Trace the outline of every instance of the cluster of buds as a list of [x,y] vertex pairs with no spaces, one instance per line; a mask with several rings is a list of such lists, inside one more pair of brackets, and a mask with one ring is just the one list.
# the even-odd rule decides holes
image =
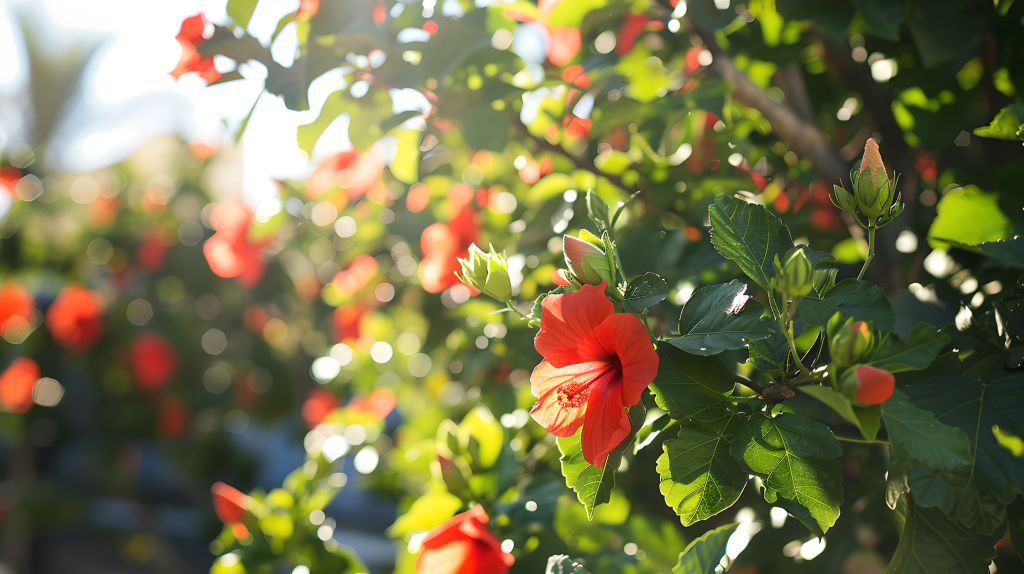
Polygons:
[[828,337],[830,354],[834,362],[840,366],[847,366],[865,362],[870,360],[877,350],[879,341],[871,323],[862,320],[854,322],[852,318],[846,320],[841,313],[836,313],[830,320],[826,329]]
[[567,280],[583,285],[599,285],[603,282],[609,286],[615,285],[615,267],[610,250],[606,250],[604,241],[586,230],[581,230],[578,238],[567,234],[563,238],[563,251],[568,272]]
[[[890,181],[887,174],[876,142],[872,139],[867,139],[864,154],[859,170],[855,169],[851,172],[852,190],[848,191],[841,186],[834,186],[835,193],[832,200],[836,207],[853,215],[861,226],[878,228],[883,227],[895,219],[903,211],[903,205],[895,191],[895,181]],[[867,222],[861,220],[862,215]]]
[[776,255],[774,261],[775,274],[770,281],[771,287],[780,293],[790,296],[794,301],[809,294],[814,286],[813,267],[802,246],[795,246],[786,253],[781,259]]
[[512,295],[512,288],[508,268],[508,263],[504,253],[498,254],[491,245],[489,253],[484,252],[474,244],[471,244],[467,259],[458,258],[461,268],[461,273],[455,273],[462,282],[495,299],[502,302],[510,302]]
[[871,322],[860,320],[846,319],[842,313],[835,313],[826,326],[830,354],[834,365],[840,369],[838,387],[840,392],[855,404],[864,405],[880,404],[891,397],[896,377],[891,372],[865,364],[875,356],[881,343],[880,334],[875,331]]

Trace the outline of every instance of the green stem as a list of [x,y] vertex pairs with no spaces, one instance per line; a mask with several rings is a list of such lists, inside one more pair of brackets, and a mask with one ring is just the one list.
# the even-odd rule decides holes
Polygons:
[[524,314],[510,301],[506,303],[507,307],[529,323],[531,319],[530,317]]
[[657,339],[654,335],[651,329],[647,320],[647,310],[645,309],[641,311],[640,318],[646,329],[649,335],[651,342],[655,344],[657,343]]
[[727,400],[734,402],[740,402],[760,404],[764,404],[765,400],[759,397],[748,397],[730,396]]
[[790,346],[790,349],[796,364],[803,373],[810,373],[809,369],[804,366],[801,360],[799,353],[795,344],[795,340],[793,333],[792,323],[789,319],[788,310],[788,295],[786,295],[782,315],[780,319],[780,326]]
[[869,240],[868,248],[869,252],[866,258],[862,268],[857,278],[858,281],[861,281],[870,263],[875,255],[875,236],[877,227],[869,220],[868,232]]
[[889,441],[878,439],[871,441],[864,439],[834,435],[836,439],[841,441],[848,442],[866,444],[890,444]]

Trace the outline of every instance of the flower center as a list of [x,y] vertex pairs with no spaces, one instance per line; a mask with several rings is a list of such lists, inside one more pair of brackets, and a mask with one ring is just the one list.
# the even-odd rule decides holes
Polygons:
[[590,393],[590,387],[589,382],[573,382],[562,385],[557,392],[557,398],[559,406],[563,408],[579,408],[585,405]]

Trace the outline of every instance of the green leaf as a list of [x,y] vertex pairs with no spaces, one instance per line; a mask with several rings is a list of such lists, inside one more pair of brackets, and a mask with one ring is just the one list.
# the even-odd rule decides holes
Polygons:
[[788,514],[805,526],[811,533],[818,537],[824,537],[824,532],[817,522],[806,508],[795,501],[784,498],[776,498],[770,503],[786,510]]
[[581,440],[582,428],[573,436],[556,438],[556,442],[561,455],[561,465],[562,473],[566,480],[566,485],[575,491],[579,500],[585,507],[588,519],[593,519],[595,507],[610,501],[615,484],[615,473],[621,462],[622,455],[644,423],[646,411],[642,402],[629,408],[628,412],[632,429],[630,433],[614,450],[609,453],[603,466],[597,467],[587,462],[583,457]]
[[842,312],[848,319],[873,321],[875,328],[884,332],[893,330],[896,321],[896,317],[883,289],[866,281],[858,281],[854,279],[847,279],[839,283],[821,298],[807,297],[801,300],[798,306],[801,320],[812,326],[825,326],[830,318],[837,312]]
[[709,207],[709,215],[712,228],[712,240],[717,251],[725,257],[735,261],[741,270],[765,290],[770,292],[769,279],[774,276],[773,260],[775,255],[782,255],[794,246],[789,229],[763,206],[756,204],[751,204],[730,196],[723,195],[716,198],[714,204]]
[[465,111],[462,116],[465,144],[474,149],[483,149],[498,152],[503,152],[509,140],[509,123],[505,113],[492,109],[489,103],[474,106]]
[[679,515],[683,526],[689,526],[698,521],[706,519],[732,506],[739,497],[746,484],[748,476],[729,452],[730,440],[744,420],[739,414],[725,407],[716,407],[704,411],[687,420],[680,421],[678,438],[665,441],[662,454],[657,461],[657,471],[661,476],[661,491],[668,505]]
[[544,574],[590,574],[589,572],[566,555],[555,555],[549,557]]
[[600,232],[607,231],[610,227],[609,212],[607,204],[591,189],[587,191],[586,198],[587,208],[589,217],[593,222]]
[[715,570],[719,565],[725,553],[728,540],[738,527],[738,522],[710,530],[689,544],[680,555],[678,563],[672,570],[672,574],[714,574]]
[[411,532],[428,530],[442,523],[455,515],[463,505],[462,499],[442,489],[436,489],[430,491],[414,501],[408,511],[397,519],[387,532],[388,536],[399,537]]
[[842,394],[833,388],[822,385],[813,384],[796,387],[801,391],[828,405],[845,419],[857,426],[866,440],[874,441],[880,427],[881,405],[860,406],[854,405]]
[[788,341],[782,332],[777,330],[777,322],[769,317],[760,318],[767,329],[774,330],[768,338],[756,341],[751,341],[749,345],[749,358],[757,368],[770,371],[781,369],[785,370],[787,366],[787,358],[790,352]]
[[947,243],[951,246],[988,256],[1003,263],[1014,266],[1024,266],[1024,236],[1018,235],[1008,239],[982,243],[977,245],[970,245],[937,237],[932,238],[936,241]]
[[1006,451],[1016,457],[1024,457],[1024,440],[1019,436],[1015,435],[1000,428],[998,424],[993,424],[991,430],[997,441]]
[[656,403],[674,419],[680,419],[694,414],[712,406],[724,403],[726,395],[734,390],[734,376],[718,357],[709,357],[692,355],[670,345],[662,343],[658,347],[659,363],[658,372],[650,387],[655,396]]
[[418,182],[418,171],[420,160],[419,144],[422,137],[422,131],[411,129],[398,133],[397,154],[388,167],[394,177],[403,183],[410,184]]
[[[929,244],[933,247],[944,248],[944,242],[951,241],[974,245],[986,242],[992,242],[1010,237],[1012,233],[1012,224],[999,206],[999,195],[995,193],[987,193],[974,186],[971,185],[951,190],[944,194],[936,206],[937,214],[928,231]],[[931,239],[941,237],[943,241]]]
[[761,304],[746,294],[747,285],[735,280],[729,283],[705,286],[695,292],[682,309],[679,324],[680,336],[667,341],[674,346],[696,355],[714,355],[727,350],[745,348],[748,342],[768,338],[772,334],[760,319],[763,309]]
[[925,322],[921,322],[910,331],[909,338],[905,343],[896,332],[890,333],[869,365],[895,373],[903,371],[925,369],[935,360],[941,350],[950,341],[950,336],[946,333]]
[[964,431],[937,421],[933,413],[914,407],[904,393],[895,388],[892,397],[882,405],[882,416],[889,436],[891,448],[890,467],[887,479],[886,498],[889,507],[894,509],[900,496],[909,491],[908,475],[917,463],[934,472],[963,471],[972,463],[970,444]]
[[562,194],[567,190],[576,188],[576,183],[574,179],[568,175],[563,173],[552,173],[545,176],[540,180],[527,192],[525,201],[529,203],[539,203],[547,200]]
[[902,389],[915,407],[932,412],[939,422],[961,429],[968,437],[973,461],[963,472],[956,469],[939,473],[918,465],[909,470],[908,485],[920,504],[937,505],[958,522],[982,532],[993,532],[1005,519],[1005,508],[1019,493],[1024,492],[1024,458],[1015,457],[1001,446],[991,430],[993,424],[1017,436],[1024,435],[1024,388],[1024,379],[1012,376],[986,383],[977,377],[961,375],[932,377],[909,385]]
[[1013,106],[1007,106],[1000,110],[990,124],[990,125],[974,129],[973,133],[978,136],[998,139],[1018,141],[1022,139],[1021,134],[1021,130],[1024,126],[1021,120]]
[[950,470],[960,466],[972,464],[971,446],[967,436],[962,429],[949,426],[938,421],[932,412],[920,409],[911,404],[907,396],[898,389],[894,389],[893,396],[882,405],[882,415],[890,440],[894,457],[906,456],[918,461],[934,470]]
[[876,36],[894,42],[899,40],[899,24],[906,10],[906,3],[887,0],[851,0],[861,14],[868,29]]
[[794,413],[785,413],[773,418],[756,412],[737,433],[732,442],[731,453],[746,466],[749,472],[762,478],[767,488],[775,491],[783,497],[795,500],[808,509],[823,531],[827,531],[838,518],[843,498],[840,464],[837,459],[842,453],[842,448],[827,426]]
[[635,314],[658,304],[668,296],[669,290],[667,284],[659,275],[650,272],[633,279],[627,287],[623,304],[626,312]]
[[258,0],[228,0],[226,8],[227,15],[233,19],[241,28],[246,28],[254,12]]
[[1008,508],[1008,523],[1011,542],[1013,546],[1018,552],[1019,556],[1024,560],[1024,497],[1018,497]]
[[1002,532],[996,535],[985,535],[974,532],[949,520],[939,509],[919,506],[908,496],[903,531],[894,555],[885,574],[933,574],[937,572],[953,574],[976,574],[988,572],[988,566],[996,554],[994,545],[1002,536]]

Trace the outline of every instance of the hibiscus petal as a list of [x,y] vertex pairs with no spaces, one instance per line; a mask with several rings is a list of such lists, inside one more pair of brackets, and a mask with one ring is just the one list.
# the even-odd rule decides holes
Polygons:
[[628,436],[630,429],[630,422],[622,401],[622,393],[618,391],[621,386],[609,375],[591,386],[585,417],[582,436],[582,452],[585,460],[596,466],[603,466],[609,453],[613,450]]
[[595,330],[595,336],[604,348],[618,357],[622,367],[622,401],[625,406],[632,406],[638,402],[643,391],[657,374],[659,358],[651,343],[646,329],[638,317],[625,313],[616,313],[604,320]]
[[609,353],[597,340],[594,334],[595,328],[614,312],[613,305],[604,293],[606,286],[603,282],[598,286],[585,285],[579,291],[549,296],[543,299],[542,308],[541,327],[535,339],[535,348],[549,363],[558,368],[578,363],[584,363],[596,361],[607,361],[610,357]]
[[573,364],[559,369],[547,361],[542,361],[534,370],[531,376],[531,391],[539,399],[531,410],[531,414],[538,423],[555,436],[566,437],[574,435],[583,422],[591,386],[603,376],[608,375],[611,368],[610,364],[597,362]]

